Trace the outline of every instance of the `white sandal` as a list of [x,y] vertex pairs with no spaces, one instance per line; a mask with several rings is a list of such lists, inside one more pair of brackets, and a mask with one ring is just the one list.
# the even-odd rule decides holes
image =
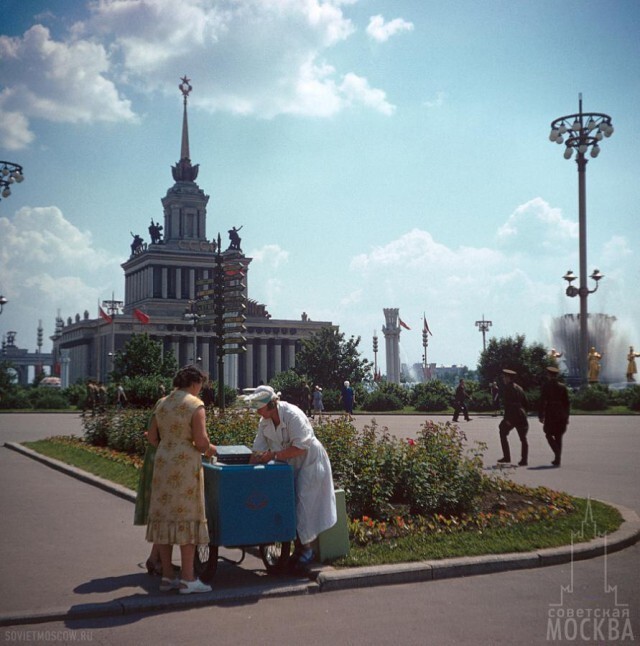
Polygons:
[[179,594],[185,594],[211,592],[213,587],[202,582],[198,578],[193,581],[180,580],[180,585]]

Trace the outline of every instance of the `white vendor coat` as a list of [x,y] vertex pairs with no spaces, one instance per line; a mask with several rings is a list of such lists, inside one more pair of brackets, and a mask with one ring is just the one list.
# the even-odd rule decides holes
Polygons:
[[303,411],[296,406],[285,402],[278,402],[278,412],[281,422],[277,429],[271,419],[261,419],[253,446],[253,451],[280,451],[293,446],[305,450],[304,454],[286,461],[293,467],[296,502],[297,530],[298,536],[302,544],[308,544],[322,532],[336,524],[337,520],[336,506],[331,467],[326,451],[315,435],[312,427]]

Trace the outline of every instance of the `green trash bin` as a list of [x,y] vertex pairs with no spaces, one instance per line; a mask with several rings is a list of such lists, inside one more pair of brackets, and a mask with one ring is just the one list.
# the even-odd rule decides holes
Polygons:
[[336,500],[337,520],[335,525],[321,533],[314,542],[313,548],[319,562],[324,562],[348,555],[350,550],[348,526],[347,522],[346,503],[344,490],[340,489],[335,491]]

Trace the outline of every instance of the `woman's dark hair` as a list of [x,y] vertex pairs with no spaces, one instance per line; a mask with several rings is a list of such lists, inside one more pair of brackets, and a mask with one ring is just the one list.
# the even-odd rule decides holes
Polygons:
[[208,379],[208,375],[195,366],[193,364],[182,368],[177,372],[173,380],[173,386],[176,388],[185,388],[190,386],[194,383],[202,383]]

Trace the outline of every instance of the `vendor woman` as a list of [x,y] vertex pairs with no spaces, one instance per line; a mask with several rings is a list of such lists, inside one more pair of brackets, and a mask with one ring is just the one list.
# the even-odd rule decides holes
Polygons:
[[251,394],[244,397],[245,402],[257,411],[261,418],[253,447],[252,463],[266,463],[273,460],[288,462],[293,468],[298,538],[301,546],[299,564],[307,564],[313,560],[312,541],[322,532],[335,525],[337,520],[335,496],[330,462],[326,451],[315,435],[312,427],[303,411],[293,404],[279,400],[279,395],[270,386],[260,386]]

